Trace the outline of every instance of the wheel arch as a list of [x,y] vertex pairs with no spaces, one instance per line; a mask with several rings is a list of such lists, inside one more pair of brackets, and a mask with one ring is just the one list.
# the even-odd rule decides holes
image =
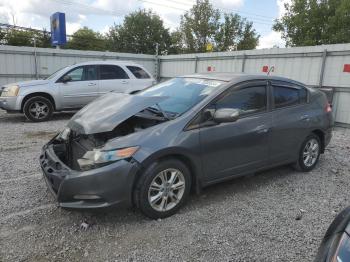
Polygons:
[[21,111],[23,114],[24,105],[27,100],[33,97],[37,97],[39,96],[43,97],[47,99],[52,103],[54,110],[56,110],[56,104],[54,99],[53,96],[48,93],[44,92],[36,92],[26,95],[23,99],[21,105]]
[[312,131],[312,133],[318,136],[320,140],[321,144],[321,153],[324,153],[325,149],[325,133],[320,129],[316,129]]
[[171,151],[165,150],[167,151],[161,151],[149,156],[141,163],[141,167],[134,181],[133,186],[133,190],[137,183],[140,178],[143,171],[152,164],[163,160],[171,158],[176,159],[180,161],[187,166],[190,172],[191,176],[191,191],[199,193],[201,189],[200,168],[201,168],[199,159],[197,159],[193,156],[189,154],[182,151]]

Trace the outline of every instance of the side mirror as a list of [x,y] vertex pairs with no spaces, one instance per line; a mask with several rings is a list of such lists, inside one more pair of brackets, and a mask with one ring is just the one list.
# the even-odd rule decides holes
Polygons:
[[64,83],[68,83],[66,82],[72,81],[72,77],[68,75],[66,75],[62,78],[62,82]]
[[333,262],[334,261],[350,261],[350,206],[337,215],[337,216],[329,227],[323,239],[318,251],[315,261]]
[[218,123],[221,123],[234,122],[238,120],[240,114],[238,109],[224,108],[223,108],[215,111],[213,118],[214,121]]

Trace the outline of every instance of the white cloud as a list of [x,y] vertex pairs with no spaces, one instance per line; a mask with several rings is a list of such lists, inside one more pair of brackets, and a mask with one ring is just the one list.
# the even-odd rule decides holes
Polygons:
[[281,33],[279,32],[272,31],[266,35],[261,37],[259,41],[259,46],[257,47],[258,49],[271,48],[275,46],[282,47],[286,46],[285,45],[285,41],[281,38]]
[[284,5],[286,4],[284,3],[289,3],[289,4],[293,1],[291,0],[277,0],[278,12],[278,18],[280,18],[285,14],[286,10]]

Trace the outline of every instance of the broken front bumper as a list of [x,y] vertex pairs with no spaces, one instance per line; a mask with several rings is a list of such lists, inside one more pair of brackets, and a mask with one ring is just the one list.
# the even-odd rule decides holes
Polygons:
[[73,170],[64,164],[56,155],[53,149],[52,145],[44,146],[40,159],[40,163],[46,183],[50,190],[55,195],[60,206],[68,208],[98,208],[112,206],[116,205],[121,206],[130,206],[132,203],[132,188],[136,174],[139,169],[138,162],[122,160],[103,167],[82,172]]

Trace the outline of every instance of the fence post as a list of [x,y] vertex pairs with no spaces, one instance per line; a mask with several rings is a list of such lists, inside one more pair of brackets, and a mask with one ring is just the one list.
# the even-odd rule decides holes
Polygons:
[[36,39],[34,36],[34,57],[35,71],[35,75],[36,79],[40,78],[38,76],[37,59],[36,44]]
[[322,61],[320,73],[319,84],[320,89],[323,86],[324,74],[326,62],[327,54],[327,49],[324,49],[322,56]]
[[243,54],[242,61],[242,66],[241,71],[243,74],[245,70],[245,66],[246,56],[247,55]]
[[197,73],[198,69],[198,56],[195,56],[195,73]]

